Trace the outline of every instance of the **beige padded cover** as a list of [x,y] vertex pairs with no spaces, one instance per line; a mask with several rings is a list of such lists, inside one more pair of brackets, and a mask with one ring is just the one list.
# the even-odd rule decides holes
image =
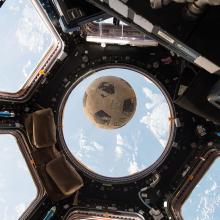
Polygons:
[[56,128],[54,120],[54,116],[52,110],[49,108],[41,110],[40,110],[33,113],[29,116],[26,118],[25,123],[29,138],[31,142],[35,147],[40,148],[49,147],[55,145],[56,141]]
[[55,183],[59,189],[64,195],[68,196],[79,190],[83,185],[83,180],[71,164],[65,159],[64,155],[62,155],[57,158],[53,160],[46,165],[46,171]]

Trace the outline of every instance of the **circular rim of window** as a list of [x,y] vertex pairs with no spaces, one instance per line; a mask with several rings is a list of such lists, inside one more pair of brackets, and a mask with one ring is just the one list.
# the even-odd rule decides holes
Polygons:
[[[74,82],[66,92],[62,100],[59,111],[58,122],[62,124],[62,128],[58,128],[60,140],[65,152],[77,168],[86,174],[91,178],[98,180],[102,182],[113,183],[119,183],[119,184],[133,181],[144,177],[157,169],[165,159],[169,153],[174,136],[175,130],[175,125],[173,120],[170,120],[170,118],[174,118],[174,108],[169,94],[161,82],[152,75],[144,70],[139,68],[128,65],[108,65],[95,68],[91,71],[87,72]],[[71,100],[71,95],[74,94],[74,91],[80,92],[81,91],[80,95],[74,97],[78,97],[81,95],[83,99],[84,93],[89,84],[93,81],[101,76],[105,75],[110,76],[110,74],[99,74],[107,70],[113,69],[119,69],[136,73],[135,79],[139,77],[136,76],[142,77],[142,80],[146,79],[145,83],[149,82],[153,86],[158,90],[165,101],[166,102],[162,103],[167,105],[167,112],[170,114],[167,114],[167,129],[168,133],[167,133],[163,148],[150,164],[145,166],[141,165],[141,169],[136,170],[131,172],[124,175],[109,175],[109,171],[107,175],[100,172],[93,168],[86,162],[81,158],[89,158],[90,155],[84,155],[79,156],[78,152],[76,147],[74,153],[70,148],[74,145],[75,147],[77,143],[71,142],[71,146],[68,147],[69,141],[69,137],[74,135],[80,132],[75,132],[71,127],[69,117],[66,121],[65,114],[69,115],[73,113],[66,113],[68,105],[68,100]],[[137,103],[136,110],[146,107],[146,102],[144,105],[144,101],[138,102],[139,99],[136,90],[131,83],[124,76],[118,75],[118,77],[122,78],[130,84],[133,88],[136,94],[137,98]],[[82,104],[76,106],[81,106],[83,114],[89,124],[95,128],[95,125],[91,123],[86,116],[83,110],[83,100],[82,100]],[[129,133],[132,127],[125,128],[127,125],[121,128],[111,129],[116,131],[120,129],[128,129]],[[65,125],[68,120],[68,135],[64,133],[66,132]],[[90,161],[94,161],[94,158],[97,158],[98,153],[93,153],[92,160]],[[98,157],[103,157],[103,155],[108,155],[107,147],[103,149],[107,152]],[[89,82],[83,86],[83,82],[85,83],[86,79],[90,79],[90,82]],[[96,139],[93,141],[92,139],[89,143],[99,142]],[[128,124],[133,122],[132,121],[137,113],[135,112],[134,116]],[[100,163],[101,164],[96,165],[97,167],[105,163],[105,160]],[[143,136],[143,130],[140,134],[141,140]],[[139,150],[139,144],[136,144],[137,148],[135,148]],[[91,134],[94,128],[90,127]],[[102,147],[96,144],[97,149]],[[95,129],[107,130],[108,129],[97,128]],[[145,146],[146,140],[141,144]],[[147,161],[147,158],[144,157],[144,161]],[[126,146],[130,146],[128,141]],[[79,97],[77,103],[81,100]],[[79,148],[81,142],[78,142]],[[136,83],[138,87],[140,88],[139,84]],[[111,163],[115,164],[112,159]],[[77,89],[81,86],[81,90]],[[80,122],[79,120],[74,126]],[[80,129],[80,125],[76,128]],[[76,115],[78,114],[74,114],[73,119]],[[69,133],[69,130],[74,133]],[[101,132],[100,134],[96,137],[100,137]],[[127,157],[126,159],[128,162],[129,160]],[[133,155],[134,158],[134,153],[130,153]],[[82,126],[85,126],[82,122]],[[86,137],[84,134],[84,139]],[[147,137],[154,136],[151,135]],[[109,143],[108,141],[105,143]],[[133,149],[133,147],[129,149]],[[118,152],[119,154],[122,152]],[[123,155],[127,153],[125,152]]]

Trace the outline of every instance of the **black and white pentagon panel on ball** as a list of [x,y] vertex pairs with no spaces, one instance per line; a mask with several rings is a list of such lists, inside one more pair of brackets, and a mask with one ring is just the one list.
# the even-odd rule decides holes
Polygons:
[[98,128],[113,129],[120,128],[129,122],[135,112],[136,106],[136,96],[134,91],[130,84],[123,79],[115,76],[104,76],[93,81],[88,87],[85,92],[83,100],[84,111],[87,116],[91,122],[95,124]]

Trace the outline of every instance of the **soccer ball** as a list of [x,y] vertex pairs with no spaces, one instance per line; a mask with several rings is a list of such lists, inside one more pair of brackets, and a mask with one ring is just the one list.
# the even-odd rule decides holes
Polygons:
[[114,129],[119,128],[123,126],[128,123],[133,116],[135,112],[136,108],[136,96],[134,91],[130,84],[124,80],[118,77],[112,76],[105,76],[97,79],[92,82],[86,90],[83,100],[83,109],[89,120],[93,122],[97,127],[107,129]]

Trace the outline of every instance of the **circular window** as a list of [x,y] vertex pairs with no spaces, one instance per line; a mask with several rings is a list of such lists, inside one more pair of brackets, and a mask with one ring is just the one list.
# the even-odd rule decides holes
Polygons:
[[[76,164],[86,172],[100,177],[113,178],[126,178],[136,176],[147,171],[162,161],[169,149],[173,130],[173,125],[170,120],[173,116],[172,106],[167,96],[159,83],[155,81],[152,77],[134,69],[117,67],[111,67],[99,70],[82,78],[71,87],[67,94],[63,108],[63,113],[62,117],[63,123],[63,135],[67,149]],[[127,124],[121,127],[114,129],[105,129],[98,127],[87,118],[84,109],[83,101],[86,90],[96,79],[107,76],[119,77],[130,85],[136,94],[136,109],[134,114]]]

